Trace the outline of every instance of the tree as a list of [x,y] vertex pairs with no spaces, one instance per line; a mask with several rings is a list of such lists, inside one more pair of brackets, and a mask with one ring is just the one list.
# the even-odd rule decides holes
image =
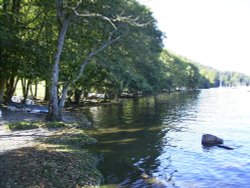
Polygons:
[[1,72],[0,77],[1,81],[0,86],[0,103],[4,95],[6,103],[10,102],[18,80],[22,79],[27,80],[31,83],[35,80],[44,79],[46,74],[45,75],[48,65],[48,61],[44,60],[47,53],[45,53],[44,43],[41,36],[43,33],[46,21],[47,10],[43,9],[45,2],[40,1],[15,0],[11,1],[4,0],[0,2],[1,7],[0,12],[0,32],[1,36],[0,49],[0,62],[1,60],[0,68]]
[[201,76],[199,72],[199,68],[191,61],[186,58],[173,54],[166,50],[164,50],[161,55],[161,60],[164,64],[163,70],[165,70],[165,74],[164,77],[161,82],[164,82],[162,83],[164,90],[169,90],[184,87],[190,89],[194,89],[198,87],[199,85],[200,80]]
[[[70,3],[66,1],[60,0],[56,0],[56,7],[58,23],[59,23],[58,29],[58,33],[57,48],[53,65],[52,72],[52,77],[51,96],[49,104],[49,113],[47,119],[50,120],[62,120],[62,115],[61,113],[65,103],[67,92],[70,86],[75,84],[81,77],[86,66],[93,58],[97,54],[102,51],[110,45],[120,39],[121,34],[116,31],[120,31],[119,28],[124,28],[130,26],[142,27],[147,24],[139,22],[137,17],[134,18],[124,13],[124,10],[128,10],[131,4],[137,2],[132,0],[128,2],[126,1],[116,1],[116,5],[120,5],[114,9],[112,8],[114,2],[112,1],[103,2],[95,1],[81,1]],[[82,23],[81,27],[87,26],[84,22],[92,22],[93,19],[99,19],[98,24],[103,25],[104,21],[106,30],[104,31],[100,41],[98,42],[99,46],[95,47],[90,47],[84,52],[89,51],[86,56],[85,54],[80,58],[74,58],[78,61],[82,61],[78,65],[78,73],[70,76],[73,76],[66,80],[63,85],[61,95],[58,99],[59,76],[60,68],[60,64],[62,60],[63,47],[65,46],[66,38],[66,34],[69,29],[70,24],[70,29],[74,28],[77,33],[79,28],[79,23]],[[94,9],[101,12],[99,13],[92,13]],[[78,50],[82,45],[78,43]],[[115,13],[110,15],[110,12],[114,12]],[[103,9],[105,10],[103,12],[99,11]]]

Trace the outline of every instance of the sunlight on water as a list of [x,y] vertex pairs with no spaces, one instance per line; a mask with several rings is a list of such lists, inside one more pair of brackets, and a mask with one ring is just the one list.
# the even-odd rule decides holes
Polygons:
[[[246,89],[223,88],[217,89],[202,90],[198,92],[160,95],[156,97],[145,98],[137,100],[125,100],[122,105],[95,107],[85,112],[93,120],[94,126],[98,128],[88,132],[100,141],[99,143],[91,149],[103,155],[103,160],[101,169],[106,179],[106,187],[185,187],[195,187],[199,188],[222,187],[230,188],[239,187],[250,187],[250,142],[249,138],[250,132],[250,92]],[[214,134],[224,139],[224,144],[236,149],[233,150],[226,150],[218,147],[204,148],[201,145],[201,137],[203,133],[209,133]]]

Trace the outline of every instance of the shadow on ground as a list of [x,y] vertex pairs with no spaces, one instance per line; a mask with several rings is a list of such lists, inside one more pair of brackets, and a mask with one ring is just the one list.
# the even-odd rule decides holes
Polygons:
[[[46,139],[41,140],[41,143],[34,147],[27,147],[14,150],[3,153],[0,156],[0,187],[4,188],[11,187],[44,187],[49,188],[60,187],[72,187],[95,186],[100,185],[102,181],[102,176],[96,167],[99,161],[98,157],[90,153],[83,148],[85,142],[91,138],[85,138],[83,132],[77,132],[68,134],[64,133],[60,135],[56,135]],[[82,142],[79,146],[78,142]]]

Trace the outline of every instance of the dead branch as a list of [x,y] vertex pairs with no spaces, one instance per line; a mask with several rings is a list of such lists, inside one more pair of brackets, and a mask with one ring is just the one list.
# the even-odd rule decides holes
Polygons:
[[80,5],[82,2],[82,0],[79,0],[76,6],[70,8],[72,9],[76,16],[83,17],[93,17],[100,18],[110,23],[112,27],[116,30],[117,30],[117,28],[115,24],[115,22],[121,22],[126,23],[133,26],[139,27],[143,27],[153,22],[153,20],[145,23],[139,23],[139,16],[135,18],[132,17],[134,16],[125,16],[123,10],[118,16],[117,14],[114,18],[110,18],[101,14],[97,13],[92,13],[88,12],[84,13],[79,13],[77,10],[77,9]]

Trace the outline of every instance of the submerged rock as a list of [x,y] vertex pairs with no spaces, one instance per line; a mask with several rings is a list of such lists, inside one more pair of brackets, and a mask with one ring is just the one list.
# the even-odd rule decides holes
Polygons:
[[213,146],[221,144],[223,144],[224,141],[222,141],[224,140],[216,136],[209,134],[203,134],[202,137],[202,145],[207,146]]

